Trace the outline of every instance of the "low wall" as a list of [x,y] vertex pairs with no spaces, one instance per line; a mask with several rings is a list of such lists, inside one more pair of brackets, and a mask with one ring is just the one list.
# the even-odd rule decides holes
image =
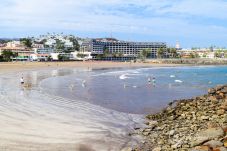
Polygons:
[[194,64],[198,65],[196,64],[201,65],[227,65],[227,59],[152,59],[150,60],[146,60],[146,62],[158,63],[169,64]]

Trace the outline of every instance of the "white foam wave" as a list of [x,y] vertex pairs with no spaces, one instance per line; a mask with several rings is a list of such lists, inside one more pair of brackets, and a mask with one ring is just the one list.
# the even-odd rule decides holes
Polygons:
[[128,78],[130,77],[128,77],[124,74],[120,76],[119,75],[119,79],[123,80]]
[[183,81],[179,80],[175,80],[176,83],[183,83]]
[[175,78],[177,76],[173,75],[170,75],[171,78]]

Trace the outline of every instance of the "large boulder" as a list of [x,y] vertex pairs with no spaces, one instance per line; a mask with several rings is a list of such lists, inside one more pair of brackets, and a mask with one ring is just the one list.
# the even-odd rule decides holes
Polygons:
[[219,138],[223,136],[224,134],[224,132],[222,128],[220,127],[216,127],[218,128],[210,128],[206,130],[199,132],[192,140],[191,145],[192,147],[200,145],[207,141],[217,138]]

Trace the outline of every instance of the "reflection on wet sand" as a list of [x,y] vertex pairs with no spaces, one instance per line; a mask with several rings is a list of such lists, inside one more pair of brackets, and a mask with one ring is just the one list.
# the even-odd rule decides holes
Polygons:
[[[129,131],[135,127],[136,123],[140,123],[141,116],[122,113],[107,109],[87,103],[63,98],[40,93],[39,86],[39,81],[52,76],[61,76],[71,74],[73,71],[65,70],[57,70],[53,71],[35,71],[4,75],[0,76],[0,81],[1,87],[0,92],[0,124],[2,128],[0,130],[0,150],[13,151],[54,150],[69,150],[118,150],[136,143],[137,139],[128,136]],[[22,87],[18,80],[22,73],[25,79],[25,83],[29,84],[29,89]]]

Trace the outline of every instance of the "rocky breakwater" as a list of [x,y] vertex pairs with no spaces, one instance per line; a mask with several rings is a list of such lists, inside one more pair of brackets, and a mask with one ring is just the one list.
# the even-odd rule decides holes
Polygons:
[[170,103],[168,107],[161,112],[156,114],[149,115],[145,118],[147,118],[146,128],[141,129],[137,129],[137,132],[145,138],[143,143],[133,151],[170,151],[174,150],[183,151],[227,151],[227,85],[222,85],[208,90],[208,94],[203,96],[197,97],[192,99],[182,100],[175,101]]

